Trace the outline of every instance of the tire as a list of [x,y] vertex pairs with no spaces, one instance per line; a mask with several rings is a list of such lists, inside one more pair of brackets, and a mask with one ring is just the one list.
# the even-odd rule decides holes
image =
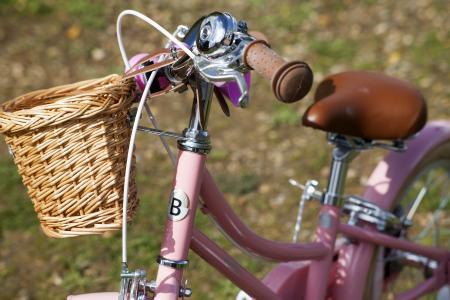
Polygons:
[[[421,244],[443,248],[450,249],[450,141],[446,141],[433,149],[425,156],[409,176],[395,198],[391,211],[399,217],[404,217],[411,213],[412,217],[412,225],[402,232],[395,233],[396,237],[409,239]],[[372,260],[371,273],[365,294],[365,299],[393,299],[395,295],[412,288],[432,273],[430,266],[426,267],[418,265],[405,264],[412,261],[404,259],[404,253],[391,249],[378,247]],[[420,299],[448,299],[449,287],[448,284],[438,291]],[[418,204],[417,210],[412,209],[414,203]]]

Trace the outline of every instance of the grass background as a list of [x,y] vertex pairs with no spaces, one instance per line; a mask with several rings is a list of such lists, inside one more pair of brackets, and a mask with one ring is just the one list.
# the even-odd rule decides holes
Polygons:
[[[275,49],[284,57],[301,59],[309,62],[315,73],[315,86],[327,74],[354,69],[380,71],[409,81],[420,88],[428,101],[430,119],[448,118],[450,114],[448,2],[444,0],[354,1],[313,0],[309,1],[277,0],[226,1],[196,0],[110,1],[0,0],[0,64],[4,73],[0,77],[0,102],[30,91],[101,76],[114,72],[121,73],[123,68],[115,39],[115,19],[121,10],[131,8],[144,12],[171,31],[179,24],[189,25],[202,15],[215,11],[227,11],[238,18],[247,20],[250,29],[266,33]],[[285,105],[275,101],[268,84],[260,77],[254,76],[251,105],[247,110],[233,109],[230,118],[225,117],[215,104],[212,109],[210,127],[214,149],[208,159],[209,168],[225,192],[230,203],[255,232],[269,238],[287,241],[291,236],[299,193],[286,182],[290,177],[302,182],[309,178],[318,179],[323,186],[328,170],[330,148],[326,143],[324,133],[300,126],[301,115],[311,102],[312,94],[300,103]],[[118,289],[120,266],[120,234],[58,240],[46,238],[40,230],[31,204],[4,143],[0,144],[0,299],[63,299],[66,294]],[[141,204],[137,215],[130,229],[129,252],[131,268],[141,267],[147,270],[151,279],[155,277],[155,265],[172,177],[172,167],[156,137],[139,136],[137,147],[138,174],[137,179]],[[239,290],[192,254],[192,262],[186,276],[193,288],[195,299],[232,299]],[[192,95],[162,97],[153,103],[153,109],[164,129],[180,132],[186,124]],[[129,53],[148,52],[163,45],[165,39],[139,21],[126,19],[125,33]],[[254,273],[261,277],[274,265],[246,256],[224,239],[207,219],[199,213],[197,225]],[[348,192],[359,193],[375,163],[386,153],[373,150],[358,157],[349,171]],[[308,204],[302,239],[308,240],[315,225],[316,207]]]

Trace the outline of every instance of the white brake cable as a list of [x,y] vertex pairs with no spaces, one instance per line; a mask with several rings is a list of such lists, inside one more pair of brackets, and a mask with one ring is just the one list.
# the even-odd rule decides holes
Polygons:
[[[135,139],[139,122],[145,102],[150,93],[150,87],[157,73],[153,71],[146,84],[139,103],[132,129],[128,151],[127,158],[124,182],[123,202],[122,223],[122,264],[127,265],[127,249],[126,245],[127,237],[127,219],[128,197],[130,175]],[[174,36],[157,23],[148,17],[134,10],[125,10],[119,14],[116,26],[119,49],[124,63],[128,70],[130,66],[126,52],[123,44],[121,28],[122,22],[122,18],[127,15],[132,15],[141,19],[159,31],[178,46],[188,55],[192,58],[196,57],[187,47]],[[146,105],[146,109],[149,119],[157,130],[158,129],[158,125],[148,105]],[[175,158],[164,138],[161,139],[161,140],[174,165],[176,164]],[[160,60],[165,59],[162,56]]]
[[127,216],[128,198],[128,194],[131,165],[132,160],[133,156],[134,144],[138,125],[142,110],[147,97],[150,93],[150,87],[156,75],[156,72],[153,72],[150,77],[146,85],[143,93],[140,100],[136,114],[136,118],[133,124],[128,151],[127,158],[125,173],[124,186],[123,197],[122,236],[122,263],[125,264],[127,263],[126,240],[127,242]]
[[193,59],[195,58],[195,54],[189,49],[180,41],[155,21],[148,17],[143,14],[133,10],[125,10],[120,13],[118,17],[116,26],[117,38],[119,47],[122,57],[124,63],[127,68],[130,68],[129,62],[126,53],[122,40],[121,28],[122,22],[122,18],[127,15],[132,15],[139,18],[147,23],[156,29],[178,46],[188,55]]

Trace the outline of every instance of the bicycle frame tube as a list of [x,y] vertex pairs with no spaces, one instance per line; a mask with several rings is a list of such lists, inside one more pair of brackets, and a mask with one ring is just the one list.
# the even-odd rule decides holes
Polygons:
[[[183,205],[177,195],[173,194],[168,209],[168,218],[166,222],[164,237],[161,248],[160,256],[166,259],[174,261],[182,261],[187,260],[188,252],[190,243],[200,187],[204,171],[204,167],[206,156],[201,154],[185,151],[180,151],[178,161],[175,178],[173,183],[174,189],[180,191],[187,196],[187,211],[185,216],[181,219],[173,217],[183,213]],[[155,294],[155,299],[162,300],[173,300],[178,299],[182,277],[182,269],[161,265],[158,269],[156,293]]]
[[[167,220],[164,240],[160,255],[166,258],[177,261],[186,259],[189,245],[201,257],[251,296],[261,299],[278,299],[281,295],[269,288],[270,284],[256,278],[242,267],[229,255],[192,226],[199,193],[204,201],[204,212],[211,215],[228,236],[247,251],[267,259],[285,262],[305,260],[313,260],[312,264],[296,264],[301,268],[308,268],[308,284],[302,289],[309,299],[323,299],[327,294],[332,295],[337,299],[343,299],[343,295],[360,298],[365,286],[364,281],[359,281],[358,276],[365,278],[364,274],[355,274],[355,269],[349,269],[350,262],[354,259],[359,260],[366,258],[357,251],[367,248],[371,250],[376,245],[397,249],[425,256],[440,263],[433,276],[413,289],[400,295],[400,299],[411,299],[437,289],[448,280],[445,273],[450,261],[450,253],[446,250],[423,246],[404,240],[400,240],[378,232],[369,226],[357,227],[339,223],[340,209],[331,205],[322,205],[317,236],[317,242],[305,244],[283,243],[267,240],[255,234],[240,220],[228,204],[208,171],[204,166],[206,156],[180,150],[180,152],[174,184],[174,189],[180,189],[185,192],[189,199],[189,210],[185,218],[179,221]],[[333,266],[332,257],[335,253],[334,245],[337,233],[341,233],[355,241],[362,243],[351,243],[355,249],[354,253],[344,251],[346,262],[343,268],[336,269],[336,273],[344,276],[340,284],[340,290],[326,291],[329,273],[340,265]],[[182,270],[160,266],[158,271],[156,299],[177,299],[182,275]],[[297,277],[305,279],[304,271]],[[358,285],[347,280],[355,280]],[[350,279],[348,274],[354,274]],[[297,283],[305,285],[304,281]]]
[[306,291],[306,299],[325,299],[327,291],[327,278],[332,265],[332,257],[334,253],[335,242],[339,227],[340,219],[340,208],[335,206],[327,205],[322,205],[319,217],[319,225],[316,231],[316,240],[325,246],[328,250],[327,256],[319,260],[312,261],[309,267],[308,277]]
[[282,261],[306,260],[311,259],[319,259],[324,257],[329,253],[329,249],[320,242],[315,243],[301,244],[283,243],[267,240],[259,236],[252,231],[244,224],[227,203],[223,195],[220,191],[210,173],[206,168],[203,177],[203,182],[200,193],[206,207],[205,212],[211,215],[229,237],[246,250],[251,253],[269,260]]
[[[419,133],[415,138],[408,142],[408,148],[405,153],[390,152],[383,161],[379,163],[369,178],[366,190],[362,198],[369,199],[383,209],[390,209],[394,203],[398,193],[408,179],[408,177],[427,153],[444,142],[450,140],[450,121],[441,120],[428,123]],[[363,242],[358,244],[351,244],[343,248],[340,252],[339,257],[347,257],[344,264],[339,264],[338,273],[346,274],[333,289],[333,295],[335,299],[361,299],[363,296],[363,290],[366,285],[367,276],[373,255],[376,249],[377,243],[367,243]],[[356,289],[353,287],[361,287],[361,289]]]
[[[365,227],[355,227],[344,224],[340,224],[338,208],[324,205],[321,210],[335,217],[330,218],[329,229],[321,231],[319,225],[318,243],[296,244],[282,243],[266,240],[252,232],[237,216],[229,206],[218,188],[209,172],[205,169],[200,193],[205,205],[204,213],[210,214],[227,235],[231,238],[240,246],[252,253],[267,259],[287,262],[312,259],[318,261],[315,270],[308,265],[310,274],[307,276],[315,279],[307,286],[306,293],[310,300],[314,298],[318,289],[326,288],[328,275],[333,267],[331,260],[334,250],[330,245],[334,245],[337,232],[341,233],[361,243],[355,243],[356,252],[352,253],[347,252],[347,269],[352,259],[365,259],[366,255],[362,255],[357,251],[366,249],[370,251],[374,245],[381,245],[386,247],[399,249],[431,258],[442,263],[433,277],[421,284],[414,289],[399,296],[410,299],[412,295],[419,295],[437,288],[445,282],[444,272],[450,255],[448,251],[431,247],[421,246],[405,240],[400,240],[378,232],[369,226]],[[213,266],[234,282],[239,281],[237,285],[253,296],[252,291],[247,284],[243,283],[247,275],[242,275],[237,272],[231,276],[227,272],[236,266],[236,262],[219,248],[210,245],[200,233],[196,233],[192,247],[197,252],[208,252],[208,258],[203,254],[199,255],[210,261],[215,257],[216,262],[210,262]],[[357,295],[361,296],[365,286],[363,282],[359,281],[358,276],[365,278],[364,274],[355,275],[351,278],[347,278],[343,281],[348,292],[346,295],[352,297]],[[348,277],[348,273],[338,269],[336,272]],[[326,292],[322,291],[317,296],[322,299]],[[346,280],[355,280],[361,284],[357,285]],[[336,293],[338,299],[343,299],[342,294]],[[255,282],[253,277],[250,282]],[[348,270],[352,273],[356,270]]]
[[202,233],[194,228],[191,244],[191,247],[195,253],[205,260],[225,276],[231,280],[234,284],[244,290],[253,297],[259,299],[265,299],[276,300],[280,298],[259,280],[247,271],[222,249],[210,240]]
[[[332,266],[331,259],[334,252],[334,246],[336,234],[339,227],[339,221],[340,209],[332,206],[324,205],[321,211],[323,223],[319,230],[317,242],[304,244],[283,243],[267,240],[255,234],[244,224],[227,203],[208,170],[205,168],[200,194],[205,204],[204,213],[210,214],[227,235],[241,247],[251,253],[262,257],[266,259],[287,262],[305,260],[318,260],[313,272],[322,279],[308,288],[310,299],[315,299],[315,292],[327,293],[328,279],[323,280],[322,276],[328,276]],[[194,251],[248,294],[258,299],[276,299],[271,294],[263,293],[255,294],[255,286],[261,285],[261,281],[254,278],[249,279],[248,274],[241,271],[241,266],[232,258],[221,249],[214,245],[199,232],[195,232],[191,246]],[[285,289],[279,293],[290,294]],[[299,276],[294,271],[292,276]],[[231,268],[235,272],[230,272]]]

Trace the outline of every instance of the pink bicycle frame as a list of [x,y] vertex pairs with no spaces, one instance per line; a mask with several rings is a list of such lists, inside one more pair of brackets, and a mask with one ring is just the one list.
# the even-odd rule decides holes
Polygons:
[[[362,242],[359,246],[376,245],[402,250],[428,257],[441,263],[434,276],[418,287],[402,295],[403,299],[412,299],[422,294],[438,288],[449,281],[444,274],[448,267],[450,252],[446,250],[423,246],[380,233],[369,227],[364,228],[339,223],[340,208],[324,205],[321,210],[321,214],[331,215],[330,224],[319,223],[316,242],[307,244],[294,244],[273,242],[257,236],[237,217],[227,203],[209,172],[205,168],[203,176],[198,176],[196,180],[186,174],[193,171],[192,162],[179,160],[175,186],[198,187],[202,179],[200,193],[205,205],[203,212],[212,215],[215,220],[234,241],[248,251],[268,259],[285,262],[307,260],[313,260],[308,269],[306,288],[303,288],[307,299],[324,299],[328,293],[338,299],[357,299],[356,295],[362,295],[365,279],[361,280],[361,273],[342,282],[347,284],[348,290],[343,289],[342,284],[334,284],[335,291],[328,289],[331,280],[323,280],[324,275],[337,274],[343,277],[342,268],[336,268],[336,273],[330,272],[332,265],[332,259],[335,254],[334,246],[337,233],[339,232],[352,239]],[[258,299],[286,299],[285,295],[294,293],[287,290],[287,285],[282,285],[284,290],[273,290],[249,273],[228,255],[199,231],[194,228],[190,246],[195,252],[251,296]],[[450,127],[448,123],[430,123],[418,137],[409,144],[409,150],[403,154],[390,154],[382,164],[393,165],[401,156],[407,165],[396,169],[390,178],[401,178],[400,169],[406,174],[414,168],[428,151],[437,145],[450,138]],[[162,249],[173,248],[173,241],[181,244],[179,248],[185,250],[189,244],[189,239],[177,235],[168,229],[175,225],[169,220],[166,229],[166,237]],[[371,184],[364,195],[369,199],[374,199],[378,205],[380,198],[371,197],[370,193],[379,188],[380,180],[386,180],[386,174],[381,174],[378,166],[371,178]],[[191,154],[196,166],[195,173],[202,167],[204,159],[199,155]],[[186,259],[188,253],[175,250],[169,254],[175,259]],[[157,299],[177,299],[177,293],[165,293],[163,297],[157,293]],[[388,208],[394,199],[385,194],[383,207]],[[173,283],[181,277],[181,270],[172,270]],[[401,182],[394,182],[389,190],[400,189]],[[193,224],[191,219],[196,215],[192,212],[185,224]],[[356,285],[347,280],[356,280],[362,284]],[[305,274],[297,272],[296,276],[306,278]],[[344,257],[350,252],[343,251],[339,254]],[[302,282],[296,282],[296,290]],[[169,289],[174,292],[179,289]],[[190,232],[190,228],[183,231]],[[185,155],[182,151],[181,157]],[[298,294],[293,298],[298,298]]]
[[[174,261],[186,260],[189,247],[202,258],[249,295],[257,299],[324,299],[328,297],[335,299],[362,299],[371,260],[376,246],[397,249],[427,257],[438,262],[439,266],[430,278],[416,287],[400,295],[398,299],[414,299],[450,283],[448,276],[450,269],[450,251],[419,245],[378,232],[369,225],[358,227],[340,223],[340,208],[324,205],[321,209],[321,216],[328,215],[327,222],[319,221],[316,242],[304,244],[281,243],[267,240],[255,234],[239,219],[227,203],[205,166],[205,155],[184,151],[180,151],[173,189],[180,189],[189,197],[189,211],[182,220],[176,221],[168,218],[160,255]],[[408,143],[408,150],[403,154],[390,153],[377,167],[371,176],[364,196],[383,208],[388,209],[392,206],[399,191],[406,181],[407,177],[427,153],[444,142],[450,140],[450,122],[441,121],[428,124],[415,139]],[[193,226],[199,195],[204,203],[203,212],[212,216],[225,233],[245,250],[264,258],[282,262],[261,281],[248,272],[223,250]],[[178,299],[182,275],[182,269],[159,266],[155,299]],[[335,246],[336,236],[339,232],[355,242],[340,246]],[[111,294],[93,294],[99,299],[113,299]],[[90,299],[78,296],[70,299]]]

